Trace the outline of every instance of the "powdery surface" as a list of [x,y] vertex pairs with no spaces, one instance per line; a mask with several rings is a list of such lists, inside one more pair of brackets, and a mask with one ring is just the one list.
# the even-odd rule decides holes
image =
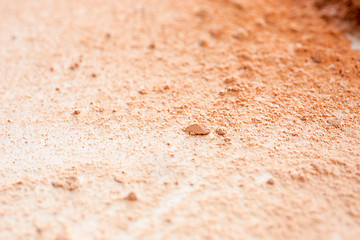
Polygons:
[[[0,0],[0,9],[0,239],[188,239],[298,239],[358,239],[360,234],[360,106],[359,53],[350,49],[350,40],[321,18],[311,1],[277,0],[226,1],[222,0],[107,0],[48,1],[44,0]],[[187,135],[183,129],[192,123],[201,123],[212,131],[208,136]],[[218,128],[222,129],[223,136],[216,133]]]

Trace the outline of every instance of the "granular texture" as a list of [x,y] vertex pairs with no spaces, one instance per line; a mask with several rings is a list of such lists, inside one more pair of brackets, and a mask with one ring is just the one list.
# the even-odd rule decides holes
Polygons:
[[[346,18],[329,15],[332,6],[323,1],[297,0],[85,0],[60,1],[36,0],[1,0],[0,8],[0,239],[309,239],[358,239],[360,235],[360,53],[352,49],[346,33],[351,27]],[[191,136],[183,131],[191,123],[200,123],[212,131],[203,136]],[[226,129],[226,136],[219,136],[215,131],[220,127]]]
[[71,177],[62,178],[58,180],[52,182],[52,186],[56,188],[62,188],[67,190],[72,191],[78,188],[80,184],[79,179],[75,176],[69,176]]

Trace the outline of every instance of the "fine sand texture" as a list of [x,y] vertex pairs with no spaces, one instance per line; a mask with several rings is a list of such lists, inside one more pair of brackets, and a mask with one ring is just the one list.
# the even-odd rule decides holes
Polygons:
[[348,24],[341,25],[323,12],[334,13],[329,5],[319,11],[313,0],[17,0],[0,0],[0,239],[78,240],[137,239],[339,239],[359,240],[360,230],[360,52],[351,48],[351,43],[347,37]]

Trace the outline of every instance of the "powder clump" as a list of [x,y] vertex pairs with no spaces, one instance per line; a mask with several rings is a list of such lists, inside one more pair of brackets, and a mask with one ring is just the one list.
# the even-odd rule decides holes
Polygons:
[[80,183],[79,179],[75,176],[70,176],[68,177],[58,179],[60,180],[54,181],[52,182],[52,186],[56,188],[62,188],[69,191],[72,191],[80,187]]
[[225,136],[227,133],[227,131],[225,127],[219,127],[216,131],[217,134],[221,136]]
[[130,192],[124,199],[130,201],[137,201],[138,199],[135,193],[134,192]]
[[211,131],[204,126],[205,125],[199,124],[192,124],[188,126],[187,126],[184,131],[187,133],[189,133],[191,135],[208,135],[210,132]]

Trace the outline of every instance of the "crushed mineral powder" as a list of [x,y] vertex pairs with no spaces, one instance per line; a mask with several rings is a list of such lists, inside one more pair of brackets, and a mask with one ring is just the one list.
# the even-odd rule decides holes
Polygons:
[[211,131],[204,126],[205,125],[199,124],[192,124],[188,126],[187,126],[184,131],[187,133],[189,133],[191,135],[208,135],[210,132]]
[[[193,239],[251,239],[360,239],[360,87],[360,52],[351,48],[351,42],[336,21],[348,18],[347,13],[357,15],[353,4],[348,11],[345,6],[357,0],[194,0],[175,1],[170,0],[112,0],[74,0],[70,2],[42,0],[0,0],[0,44],[0,79],[0,210],[0,239],[35,239],[68,240],[94,237],[100,239],[127,238],[131,239],[184,238],[191,233]],[[345,14],[332,23],[333,13]],[[224,126],[228,132],[224,135],[216,129]]]

